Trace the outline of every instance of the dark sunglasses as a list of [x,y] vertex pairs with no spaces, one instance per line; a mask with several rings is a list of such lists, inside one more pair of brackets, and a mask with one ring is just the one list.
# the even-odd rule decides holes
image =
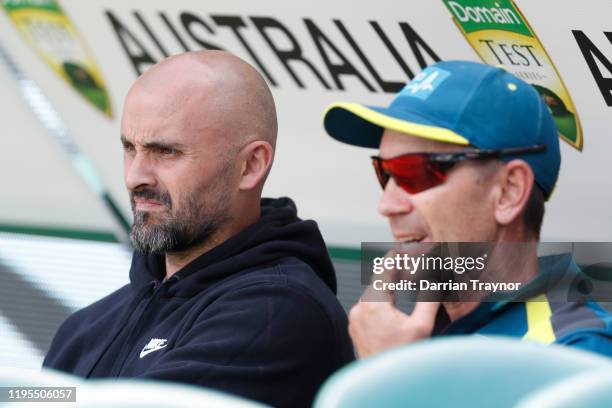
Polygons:
[[493,150],[478,150],[478,149],[447,153],[411,153],[388,159],[384,159],[378,156],[372,156],[373,163],[377,177],[384,190],[390,178],[394,179],[395,183],[410,194],[415,194],[439,185],[445,182],[447,178],[447,174],[456,163],[472,160],[494,159],[508,156],[529,154],[542,152],[546,151],[546,145],[534,145],[530,146]]

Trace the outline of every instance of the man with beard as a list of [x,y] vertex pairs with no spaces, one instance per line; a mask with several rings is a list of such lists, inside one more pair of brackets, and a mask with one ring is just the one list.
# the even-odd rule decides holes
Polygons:
[[127,94],[121,126],[121,139],[124,149],[124,175],[135,219],[130,236],[135,250],[130,271],[130,284],[69,317],[61,326],[44,361],[44,366],[86,377],[141,377],[189,383],[218,389],[277,406],[310,406],[317,389],[327,376],[353,358],[345,314],[335,297],[336,283],[334,270],[315,222],[300,220],[291,199],[261,199],[262,188],[273,161],[277,129],[274,100],[263,78],[247,63],[223,51],[199,51],[172,57],[152,67],[138,79]]

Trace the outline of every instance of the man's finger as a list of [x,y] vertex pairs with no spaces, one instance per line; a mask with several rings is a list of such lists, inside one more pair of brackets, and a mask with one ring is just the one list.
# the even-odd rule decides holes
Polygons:
[[436,316],[440,306],[440,302],[417,302],[410,316],[413,320],[432,330],[435,322]]
[[[395,293],[387,288],[386,284],[396,282],[398,277],[398,271],[394,268],[386,269],[380,274],[373,273],[371,277],[370,283],[366,288],[359,301],[380,302],[389,302],[395,305]],[[395,253],[391,250],[385,254],[385,258],[393,258]],[[376,289],[374,286],[376,281]]]

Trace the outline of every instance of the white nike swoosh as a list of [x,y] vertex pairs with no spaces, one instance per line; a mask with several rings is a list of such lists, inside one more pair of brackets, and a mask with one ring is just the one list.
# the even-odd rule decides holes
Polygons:
[[140,354],[140,358],[142,358],[146,355],[164,348],[168,345],[166,343],[165,345],[156,347],[152,349],[146,350],[143,349]]

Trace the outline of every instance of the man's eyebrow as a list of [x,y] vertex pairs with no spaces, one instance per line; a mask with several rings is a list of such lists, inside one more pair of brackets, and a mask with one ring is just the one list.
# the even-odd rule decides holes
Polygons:
[[150,142],[146,142],[142,144],[143,148],[151,150],[154,149],[171,149],[180,150],[182,149],[186,146],[180,143],[176,143],[160,141],[152,141]]
[[[185,148],[185,145],[180,143],[176,143],[160,141],[153,141],[149,142],[145,142],[142,147],[149,150],[158,149],[170,149],[181,150]],[[131,145],[134,144],[125,137],[126,136],[121,135],[120,140],[122,144],[127,145]]]

